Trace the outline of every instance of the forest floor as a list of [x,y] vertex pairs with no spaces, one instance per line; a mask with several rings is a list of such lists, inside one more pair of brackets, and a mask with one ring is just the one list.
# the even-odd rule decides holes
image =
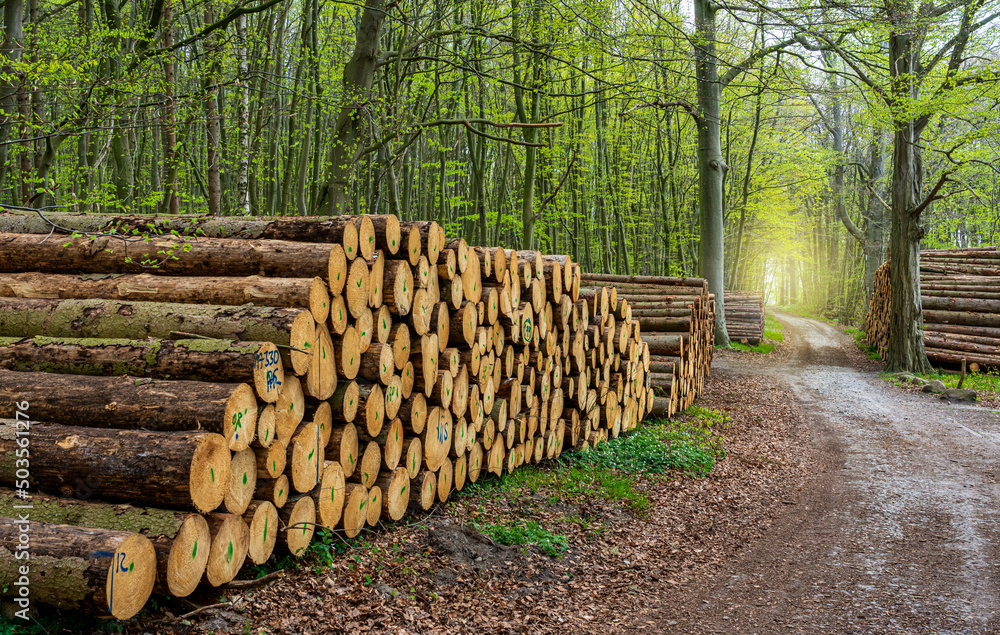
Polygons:
[[[631,475],[622,480],[564,465],[524,468],[502,481],[489,477],[426,514],[363,536],[348,546],[335,536],[282,578],[261,587],[160,603],[114,631],[133,633],[632,633],[1000,633],[1000,417],[981,406],[951,405],[931,395],[908,392],[887,383],[846,334],[825,323],[781,313],[785,339],[771,355],[720,350],[696,412],[681,419],[713,417],[726,449],[709,474]],[[173,617],[215,602],[219,604],[186,619]],[[532,544],[506,546],[514,532]],[[62,627],[47,632],[92,632],[97,629]]]

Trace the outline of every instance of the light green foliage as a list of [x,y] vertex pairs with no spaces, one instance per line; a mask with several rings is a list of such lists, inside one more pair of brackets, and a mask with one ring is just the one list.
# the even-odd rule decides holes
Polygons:
[[865,333],[861,329],[855,328],[849,328],[844,331],[853,337],[855,344],[861,351],[865,353],[868,358],[872,360],[883,360],[877,348],[869,345],[865,342]]
[[[1000,397],[1000,373],[991,370],[987,372],[967,373],[962,388],[975,390],[987,394],[991,397],[996,398]],[[960,373],[913,373],[913,375],[929,381],[936,380],[940,381],[948,388],[957,388],[961,377]],[[879,373],[882,378],[896,385],[902,385],[897,375],[893,373]]]
[[499,543],[506,545],[534,545],[544,554],[550,557],[559,557],[570,547],[566,536],[550,532],[534,521],[515,521],[507,524],[495,524],[475,525],[476,529],[490,536]]
[[764,337],[767,339],[778,342],[782,342],[784,338],[782,325],[772,314],[768,313],[765,316]]

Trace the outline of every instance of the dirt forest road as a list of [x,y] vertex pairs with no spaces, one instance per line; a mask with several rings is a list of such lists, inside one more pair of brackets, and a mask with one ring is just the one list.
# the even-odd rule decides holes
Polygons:
[[750,545],[712,580],[703,580],[680,605],[662,606],[658,621],[667,633],[1000,633],[1000,415],[982,408],[950,404],[930,395],[909,393],[886,383],[873,372],[856,369],[845,352],[851,339],[826,323],[778,313],[790,353],[773,365],[733,372],[765,373],[794,394],[817,453],[819,470],[784,507],[765,539]]

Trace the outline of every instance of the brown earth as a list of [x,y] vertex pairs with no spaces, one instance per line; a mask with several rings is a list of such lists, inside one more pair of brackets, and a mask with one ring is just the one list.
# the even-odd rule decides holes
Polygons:
[[764,373],[792,391],[809,429],[809,444],[816,449],[818,473],[787,504],[766,536],[716,572],[657,600],[660,604],[632,628],[638,631],[653,621],[667,632],[702,633],[996,633],[1000,631],[1000,429],[996,413],[979,407],[949,404],[929,395],[908,393],[893,387],[851,358],[849,340],[832,326],[781,313],[789,355],[772,366],[742,367],[737,372]]

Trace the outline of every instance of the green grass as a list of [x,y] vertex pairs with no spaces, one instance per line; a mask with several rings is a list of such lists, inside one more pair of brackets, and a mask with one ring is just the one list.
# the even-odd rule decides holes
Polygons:
[[568,538],[564,535],[551,532],[545,529],[535,521],[514,521],[506,524],[473,524],[477,530],[489,536],[499,543],[506,545],[536,545],[541,552],[550,557],[560,557],[569,547]]
[[762,354],[768,354],[774,351],[776,347],[775,344],[764,342],[758,345],[751,346],[737,342],[731,342],[730,349],[746,352],[752,352]]
[[[983,373],[967,373],[962,387],[978,391],[1000,395],[1000,374],[996,370]],[[948,388],[957,388],[961,376],[957,373],[933,373],[925,374],[911,373],[915,376],[930,381],[939,380]],[[882,373],[883,378],[896,385],[903,384],[895,374]]]
[[672,471],[680,471],[695,476],[705,476],[714,469],[715,461],[725,455],[723,429],[728,420],[724,413],[691,406],[679,421],[658,421],[642,425],[632,433],[609,441],[585,452],[570,451],[563,454],[553,465],[545,467],[526,466],[499,479],[486,479],[466,486],[461,495],[483,495],[489,498],[507,498],[525,490],[531,493],[544,492],[566,499],[589,497],[620,503],[638,515],[645,515],[650,505],[648,498],[636,485],[639,477],[665,475]]
[[738,342],[731,342],[730,346],[732,350],[762,354],[768,354],[774,351],[776,347],[775,342],[783,342],[784,338],[783,333],[783,327],[779,321],[773,316],[769,314],[765,314],[765,323],[763,337],[762,341],[757,345],[749,345]]
[[773,315],[767,314],[765,316],[764,338],[772,341],[783,342],[784,338],[783,333],[783,326]]
[[849,328],[844,330],[844,332],[852,336],[857,347],[866,354],[869,359],[874,360],[882,361],[882,357],[878,352],[878,348],[868,345],[865,341],[865,334],[860,328]]

